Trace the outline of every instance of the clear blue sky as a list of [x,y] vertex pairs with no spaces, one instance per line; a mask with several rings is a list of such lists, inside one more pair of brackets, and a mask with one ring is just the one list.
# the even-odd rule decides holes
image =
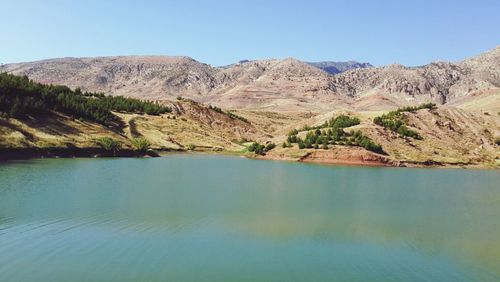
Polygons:
[[381,0],[349,1],[305,1],[252,0],[202,1],[187,0],[171,1],[112,1],[102,0],[62,1],[46,0],[42,1],[0,0],[0,63],[8,63],[69,56],[146,55],[185,55],[212,65],[224,65],[243,59],[276,58],[293,57],[308,61],[331,60],[352,60],[366,61],[378,65],[397,63],[408,65],[422,65],[434,60],[448,60],[455,61],[491,49],[500,44],[500,0],[420,0],[385,1]]

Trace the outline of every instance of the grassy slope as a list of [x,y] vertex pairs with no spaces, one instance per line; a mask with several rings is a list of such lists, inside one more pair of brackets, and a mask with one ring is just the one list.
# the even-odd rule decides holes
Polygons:
[[[403,138],[394,133],[372,123],[374,117],[383,112],[358,112],[349,114],[359,117],[362,121],[360,125],[352,127],[345,130],[360,130],[365,134],[381,145],[388,154],[390,159],[397,162],[412,163],[437,162],[452,165],[461,165],[466,164],[471,166],[494,167],[500,167],[500,149],[495,143],[495,138],[500,135],[500,115],[486,115],[482,113],[453,108],[442,107],[436,110],[421,110],[415,113],[406,113],[409,126],[423,135],[423,140],[416,140],[409,138]],[[299,128],[305,124],[312,125],[318,125],[322,123],[333,115],[337,115],[346,111],[341,111],[321,114],[296,122],[280,132],[280,134],[274,137],[273,141],[280,146],[286,139],[286,132],[294,128]],[[297,160],[302,158],[312,150],[298,150],[296,144],[291,148],[279,148],[270,153],[270,158]],[[331,146],[329,151],[333,150],[337,154],[322,150],[314,150],[316,159],[325,159],[338,157],[344,154],[345,146]],[[362,158],[373,159],[373,155],[368,152]],[[347,158],[356,158],[358,152],[353,152],[353,156]]]
[[242,151],[245,147],[241,145],[246,139],[254,139],[257,132],[253,126],[214,111],[198,104],[193,105],[190,101],[175,102],[177,109],[183,109],[173,114],[166,114],[157,116],[133,114],[115,113],[125,124],[123,131],[115,131],[94,122],[77,120],[60,113],[53,112],[43,117],[19,119],[9,118],[0,118],[0,148],[62,148],[75,147],[80,148],[97,147],[95,139],[102,137],[110,137],[122,143],[124,148],[131,148],[131,139],[138,137],[144,137],[150,141],[153,149],[162,150],[184,150],[194,145],[196,150],[215,150]]
[[[332,117],[346,111],[317,113],[313,112],[282,113],[263,111],[238,111],[237,114],[248,119],[251,123],[245,123],[241,121],[213,111],[202,105],[188,101],[171,102],[175,113],[156,116],[116,113],[127,125],[122,132],[115,132],[96,123],[80,121],[56,113],[45,118],[34,120],[0,119],[0,147],[15,147],[19,148],[36,147],[96,147],[94,139],[107,136],[119,141],[127,148],[131,147],[130,142],[132,138],[142,136],[151,141],[153,149],[168,150],[185,150],[194,145],[196,150],[245,152],[245,140],[256,140],[262,143],[271,141],[279,145],[268,154],[268,158],[296,160],[303,158],[308,153],[314,152],[313,157],[319,162],[336,162],[335,158],[349,157],[370,159],[374,156],[363,149],[343,146],[331,146],[330,150],[298,150],[296,145],[292,148],[281,148],[282,143],[291,129],[309,125],[317,125]],[[452,108],[441,107],[437,111],[422,110],[408,115],[408,124],[423,136],[423,140],[404,139],[394,133],[373,124],[372,119],[382,112],[359,112],[350,114],[361,118],[361,124],[345,130],[358,129],[381,145],[393,161],[418,162],[432,161],[446,163],[461,163],[491,167],[499,167],[500,150],[494,142],[496,136],[500,136],[500,116]],[[350,151],[352,156],[345,156]]]

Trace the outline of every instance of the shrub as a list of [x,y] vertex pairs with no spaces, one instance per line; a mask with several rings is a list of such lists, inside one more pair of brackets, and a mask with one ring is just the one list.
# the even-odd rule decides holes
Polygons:
[[304,142],[305,149],[306,148],[311,148],[313,147],[312,142],[308,139],[307,138]]
[[277,146],[273,143],[268,143],[265,148],[265,150],[266,152],[271,150],[275,148]]
[[109,137],[101,137],[103,138],[98,138],[96,141],[97,145],[98,145],[103,149],[107,151],[114,152],[115,152],[121,149],[121,143]]
[[146,138],[142,137],[140,137],[132,139],[132,144],[136,151],[140,152],[141,153],[146,153],[150,148],[151,144]]
[[323,139],[322,145],[322,149],[326,149],[324,150],[328,149],[328,143],[329,145],[328,140],[329,139],[324,138],[326,139]]
[[297,135],[289,135],[287,138],[287,142],[290,143],[296,143],[298,142],[298,138]]
[[299,149],[303,149],[306,148],[305,143],[300,139],[299,138],[298,145]]
[[263,145],[256,142],[254,142],[248,147],[248,151],[258,154],[262,155],[271,150],[275,148],[277,146],[273,143],[268,143],[267,145]]
[[260,154],[260,155],[264,154],[265,150],[265,146],[260,144],[256,142],[253,142],[248,148],[249,151],[252,152],[257,153],[255,154]]

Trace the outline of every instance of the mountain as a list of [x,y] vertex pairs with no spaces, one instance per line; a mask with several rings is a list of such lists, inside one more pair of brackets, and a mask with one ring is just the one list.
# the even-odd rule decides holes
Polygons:
[[369,63],[362,63],[355,61],[340,62],[326,61],[322,61],[320,62],[307,62],[308,64],[321,69],[331,74],[337,74],[353,69],[374,67]]
[[370,100],[391,99],[395,101],[417,102],[428,101],[433,101],[440,104],[444,104],[460,100],[464,101],[468,98],[478,98],[479,96],[498,95],[500,86],[500,46],[493,50],[457,63],[437,62],[418,67],[407,67],[400,65],[392,65],[376,68],[350,70],[333,77],[332,85],[336,93],[350,96],[357,100]]
[[[298,111],[311,110],[326,111],[334,109],[373,110],[389,109],[394,107],[431,101],[441,104],[464,105],[468,107],[495,110],[499,108],[500,68],[500,46],[483,54],[456,63],[444,62],[436,62],[418,67],[407,67],[400,65],[392,65],[381,67],[358,67],[357,63],[350,62],[336,65],[327,62],[314,65],[291,58],[280,60],[266,60],[244,61],[225,67],[213,67],[187,57],[141,56],[78,58],[64,58],[25,63],[8,64],[0,67],[0,71],[22,74],[42,83],[63,84],[73,88],[80,87],[84,90],[104,92],[113,95],[121,95],[150,100],[170,100],[179,96],[186,97],[201,102],[236,109],[270,109],[276,111]],[[340,71],[347,68],[356,67],[334,75],[321,70],[331,66]]]

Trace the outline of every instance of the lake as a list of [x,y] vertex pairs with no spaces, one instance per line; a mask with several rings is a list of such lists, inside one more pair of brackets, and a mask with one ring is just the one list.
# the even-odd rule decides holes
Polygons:
[[143,159],[124,158],[108,159],[46,159],[0,163],[0,281],[347,281],[498,281],[500,277],[500,172],[492,170],[424,169],[325,166],[320,165],[254,160],[237,157],[209,155],[172,155],[167,157]]

